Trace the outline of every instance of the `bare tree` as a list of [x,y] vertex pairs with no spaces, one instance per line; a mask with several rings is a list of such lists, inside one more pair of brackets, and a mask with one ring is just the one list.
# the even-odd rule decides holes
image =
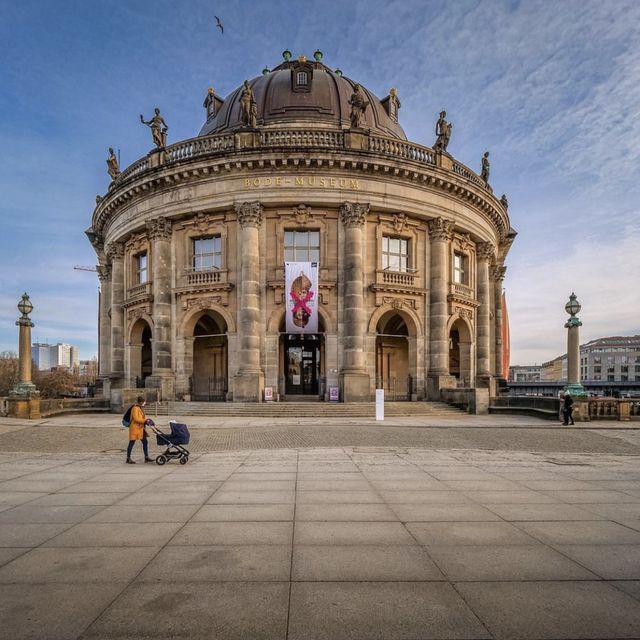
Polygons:
[[6,396],[12,390],[19,380],[19,375],[18,358],[15,352],[8,351],[0,352],[0,396]]

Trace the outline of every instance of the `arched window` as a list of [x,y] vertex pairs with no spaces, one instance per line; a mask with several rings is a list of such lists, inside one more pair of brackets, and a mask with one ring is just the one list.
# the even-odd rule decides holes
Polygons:
[[296,75],[296,85],[299,87],[306,87],[308,84],[308,76],[306,72],[304,71],[299,71]]

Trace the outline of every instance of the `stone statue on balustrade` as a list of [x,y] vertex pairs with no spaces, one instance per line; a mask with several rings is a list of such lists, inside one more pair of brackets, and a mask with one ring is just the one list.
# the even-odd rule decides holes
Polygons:
[[154,143],[159,150],[166,146],[168,126],[160,114],[160,109],[156,107],[154,111],[154,115],[151,120],[145,121],[142,114],[140,114],[140,122],[150,127]]
[[108,173],[112,180],[115,180],[119,176],[121,172],[119,168],[119,164],[118,159],[115,154],[113,148],[109,148],[109,155],[106,161],[107,165],[107,169]]
[[508,208],[508,200],[506,194],[502,194],[500,201],[506,211]]
[[252,89],[249,85],[248,80],[244,80],[244,87],[240,98],[241,116],[242,124],[246,127],[253,128],[255,129],[257,125],[257,106]]
[[359,84],[354,84],[354,90],[348,103],[351,105],[350,122],[352,128],[361,128],[364,122],[364,117],[366,109],[369,104],[362,93],[361,88]]
[[483,154],[481,165],[481,172],[480,176],[483,181],[488,185],[490,172],[489,152],[488,151]]
[[434,144],[434,151],[446,154],[452,131],[452,123],[447,122],[445,118],[446,116],[446,111],[442,110],[439,115],[439,118],[436,124],[435,131],[437,138]]

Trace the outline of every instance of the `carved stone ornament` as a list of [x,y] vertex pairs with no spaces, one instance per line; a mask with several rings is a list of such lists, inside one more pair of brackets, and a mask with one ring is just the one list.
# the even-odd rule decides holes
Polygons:
[[456,238],[456,242],[458,247],[461,251],[465,252],[472,246],[472,242],[471,238],[469,234],[462,234],[461,236]]
[[503,281],[505,277],[507,268],[504,266],[497,266],[493,268],[492,273],[493,279],[497,281]]
[[429,234],[432,240],[449,241],[452,237],[454,224],[453,221],[443,219],[441,216],[437,218],[433,219],[428,222]]
[[302,203],[292,209],[292,214],[297,224],[303,226],[307,224],[311,215],[311,208],[306,205]]
[[139,319],[143,318],[147,319],[150,314],[150,309],[146,306],[138,306],[128,310],[127,315],[129,322],[133,322]]
[[209,230],[211,226],[212,221],[210,215],[199,212],[195,217],[193,221],[195,227],[199,232],[203,233]]
[[221,300],[221,296],[213,296],[215,297],[197,298],[189,298],[183,302],[183,309],[188,310],[194,309],[198,309],[202,310],[211,309],[216,305],[220,304]]
[[263,208],[261,204],[257,202],[246,202],[235,205],[235,209],[239,222],[242,227],[254,227],[259,228],[263,219]]
[[396,297],[387,296],[383,296],[382,300],[382,304],[391,306],[393,308],[399,310],[403,309],[405,307],[415,310],[417,308],[416,301],[410,298],[401,299]]
[[163,217],[159,217],[155,220],[147,221],[147,227],[150,239],[168,239],[171,237],[172,227],[171,221]]
[[97,265],[96,270],[100,281],[103,282],[111,280],[111,265]]
[[393,217],[393,226],[396,233],[400,233],[404,230],[407,225],[407,217],[405,213],[396,213]]
[[146,245],[146,238],[144,234],[133,234],[126,243],[126,249],[130,252],[135,254],[141,251]]
[[107,246],[106,251],[107,256],[109,261],[120,259],[124,258],[124,247],[123,243],[119,242],[112,242]]
[[472,322],[473,319],[473,312],[472,310],[460,307],[457,307],[456,310],[457,315],[461,318],[465,318]]
[[363,226],[369,211],[369,203],[356,203],[344,202],[340,208],[340,213],[343,224],[348,227]]
[[490,261],[494,258],[495,252],[495,247],[492,243],[488,242],[482,242],[477,244],[476,249],[479,260],[483,260]]

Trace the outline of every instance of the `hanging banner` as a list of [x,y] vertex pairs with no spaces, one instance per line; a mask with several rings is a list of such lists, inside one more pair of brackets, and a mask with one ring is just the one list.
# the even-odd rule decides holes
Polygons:
[[317,282],[318,262],[285,262],[285,294],[287,308],[286,313],[286,332],[291,333],[318,333],[318,286]]

